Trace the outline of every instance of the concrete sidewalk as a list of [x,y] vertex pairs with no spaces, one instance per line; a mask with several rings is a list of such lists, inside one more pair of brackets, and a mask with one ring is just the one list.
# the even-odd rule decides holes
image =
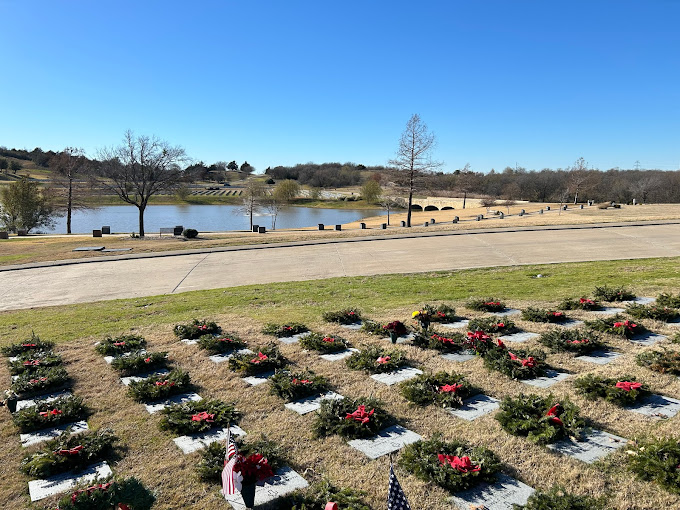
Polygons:
[[380,237],[235,247],[186,252],[110,257],[106,260],[86,259],[87,263],[63,261],[37,267],[23,267],[0,272],[0,310],[6,310],[144,296],[284,281],[299,281],[334,277],[417,272],[482,267],[601,260],[680,256],[680,223],[671,221],[636,224],[611,224],[517,228],[417,234]]

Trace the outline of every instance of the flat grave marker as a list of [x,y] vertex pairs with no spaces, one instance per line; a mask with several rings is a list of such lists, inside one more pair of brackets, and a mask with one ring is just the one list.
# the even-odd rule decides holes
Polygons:
[[157,375],[161,375],[169,373],[169,369],[160,369],[150,373],[140,375],[123,377],[120,378],[122,385],[129,386],[131,382],[135,381],[140,381],[152,376]]
[[465,491],[459,492],[454,496],[449,499],[459,510],[468,510],[472,508],[482,508],[486,510],[513,510],[513,504],[522,505],[526,504],[528,499],[533,494],[534,489],[527,485],[503,473],[498,473],[496,482],[492,484],[483,483]]
[[584,326],[584,321],[575,319],[568,319],[561,323],[555,323],[558,325],[568,329]]
[[522,331],[517,333],[499,336],[501,337],[498,338],[504,342],[509,341],[519,343],[525,342],[532,339],[540,336],[539,334],[530,332],[526,332]]
[[667,340],[667,336],[660,335],[650,331],[635,336],[629,339],[631,342],[637,344],[646,346],[650,346],[660,341]]
[[198,340],[196,339],[183,339],[179,340],[183,343],[184,343],[187,345],[194,345],[198,344]]
[[506,310],[499,312],[489,312],[493,315],[502,316],[502,317],[506,316],[515,315],[521,313],[521,310],[515,309],[506,309]]
[[390,386],[410,379],[424,373],[420,370],[412,367],[405,367],[393,372],[383,373],[370,375],[370,377],[376,381]]
[[[300,475],[289,467],[283,467],[275,471],[275,476],[257,483],[255,494],[254,506],[257,507],[270,503],[279,498],[299,489],[303,489],[309,486],[308,482]],[[243,500],[239,492],[233,495],[227,496],[226,500],[234,510],[246,510]]]
[[324,354],[320,355],[321,358],[327,361],[336,361],[344,359],[350,356],[355,352],[359,352],[359,350],[355,348],[350,348],[345,350],[334,353]]
[[574,441],[570,439],[562,440],[552,444],[546,445],[551,449],[562,454],[590,464],[604,457],[627,443],[627,439],[599,430],[593,429],[587,433],[584,441]]
[[477,394],[464,400],[462,406],[458,408],[447,408],[446,410],[452,415],[468,421],[472,421],[478,418],[494,411],[499,408],[499,400],[483,394]]
[[459,362],[463,362],[467,361],[476,357],[475,353],[472,351],[466,350],[458,353],[449,353],[441,355],[442,358],[448,361]]
[[82,484],[88,484],[94,482],[98,479],[103,479],[113,474],[107,462],[102,462],[91,466],[77,473],[67,473],[58,475],[45,479],[34,480],[28,482],[29,494],[32,502],[38,501],[48,497],[68,491]]
[[680,410],[680,400],[675,399],[661,395],[652,394],[634,405],[626,407],[628,410],[648,416],[659,418],[673,418]]
[[88,430],[87,422],[83,420],[74,423],[66,424],[55,427],[40,430],[29,433],[20,434],[20,439],[22,447],[27,447],[49,440],[53,439],[61,435],[63,431],[70,427],[71,429],[71,434],[76,434]]
[[444,328],[451,329],[460,329],[465,328],[467,327],[469,323],[469,319],[462,319],[449,323],[440,323],[439,325]]
[[[111,364],[116,357],[117,356],[104,356],[104,359],[107,364]],[[118,357],[128,357],[133,353],[129,352],[127,352],[122,354]],[[146,350],[142,349],[138,351],[137,352],[141,354],[145,354]]]
[[209,356],[209,359],[215,363],[221,363],[227,361],[235,354],[255,354],[251,349],[244,348],[235,352],[219,354]]
[[[411,340],[415,337],[415,334],[412,332],[407,335],[403,336],[399,336],[397,339],[396,344],[402,344],[407,342]],[[391,339],[389,336],[387,337],[382,338],[383,341],[386,341],[391,343]]]
[[242,378],[243,381],[252,386],[260,385],[266,383],[269,378],[274,375],[274,371],[270,371],[252,376]]
[[570,376],[570,374],[549,369],[546,372],[546,376],[536,378],[532,379],[526,379],[521,381],[522,383],[536,387],[545,388],[551,387],[555,384],[564,380]]
[[25,408],[31,407],[39,403],[43,402],[48,403],[56,400],[59,398],[71,395],[71,391],[62,391],[58,392],[35,396],[30,399],[18,400],[16,404],[16,411],[19,411]]
[[349,445],[363,453],[372,460],[388,454],[399,450],[405,446],[413,443],[422,439],[422,437],[414,432],[397,425],[395,425],[382,430],[374,437],[366,439],[356,439],[348,441]]
[[304,332],[288,337],[279,337],[278,340],[285,344],[291,344],[298,343],[301,338],[310,334],[310,332]]
[[321,406],[321,402],[324,400],[340,400],[344,398],[343,396],[331,391],[321,395],[314,395],[294,402],[286,403],[284,407],[291,410],[301,415],[307,414],[307,413],[318,410]]
[[639,304],[644,305],[651,304],[656,302],[656,298],[652,297],[637,297],[632,300],[621,302],[624,304]]
[[358,323],[348,324],[341,324],[340,326],[347,329],[356,331],[361,329],[363,325],[363,322],[356,322]]
[[150,403],[144,404],[147,411],[151,414],[158,412],[168,406],[172,404],[183,403],[191,401],[197,402],[203,399],[201,396],[195,393],[188,393],[186,394],[175,395],[165,400],[154,403]]
[[236,425],[232,425],[229,429],[225,428],[190,435],[180,436],[173,439],[173,442],[186,454],[192,453],[206,447],[211,443],[217,441],[226,441],[228,429],[233,436],[245,436],[246,432]]
[[621,355],[620,353],[609,351],[593,351],[587,355],[578,356],[573,359],[575,359],[588,362],[602,365],[607,364],[613,361]]
[[596,310],[589,312],[598,315],[603,315],[605,316],[610,315],[614,315],[616,314],[625,312],[625,308],[611,307],[602,307],[604,308],[600,310]]

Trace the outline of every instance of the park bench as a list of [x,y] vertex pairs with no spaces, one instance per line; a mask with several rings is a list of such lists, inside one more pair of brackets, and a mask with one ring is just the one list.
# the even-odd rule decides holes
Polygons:
[[171,234],[175,236],[182,235],[184,229],[183,226],[177,226],[173,227],[161,227],[159,233],[160,237],[163,234]]

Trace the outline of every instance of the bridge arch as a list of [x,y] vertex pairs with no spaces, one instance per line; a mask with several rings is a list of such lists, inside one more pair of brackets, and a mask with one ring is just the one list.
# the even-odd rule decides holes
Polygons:
[[413,209],[411,210],[423,210],[422,206],[418,204],[413,203],[411,208]]
[[430,211],[439,210],[438,207],[437,207],[433,205],[426,205],[424,209],[426,211]]

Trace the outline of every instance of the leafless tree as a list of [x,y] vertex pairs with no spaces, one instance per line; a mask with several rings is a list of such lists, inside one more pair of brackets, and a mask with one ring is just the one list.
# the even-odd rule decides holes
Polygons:
[[507,199],[502,202],[499,204],[507,208],[507,213],[509,216],[510,212],[510,207],[516,205],[516,201],[511,199]]
[[574,204],[577,204],[579,193],[583,188],[588,179],[588,171],[587,164],[582,156],[576,160],[574,166],[570,169],[569,176],[569,189],[574,192]]
[[487,216],[488,216],[490,212],[490,208],[496,206],[497,203],[495,199],[491,197],[486,197],[480,200],[480,204],[481,206],[486,208]]
[[[270,215],[271,218],[272,230],[276,230],[276,223],[277,217],[283,205],[282,201],[278,198],[274,192],[271,195],[264,198],[263,203],[265,208]],[[252,229],[252,218],[251,220],[251,231]]]
[[138,208],[139,214],[139,235],[144,238],[144,213],[151,196],[167,191],[172,191],[180,184],[182,175],[180,164],[188,159],[184,149],[179,146],[174,146],[153,136],[135,136],[129,129],[125,134],[121,146],[99,150],[100,168],[101,174],[104,178],[103,185],[118,196],[121,200]]
[[262,199],[265,194],[265,186],[261,181],[249,180],[246,184],[244,190],[242,205],[239,210],[249,216],[250,222],[250,230],[252,230],[253,224],[253,216],[260,208]]
[[57,211],[66,211],[66,218],[67,234],[72,234],[72,210],[87,208],[86,198],[91,187],[86,183],[85,174],[88,163],[81,148],[68,147],[50,159],[49,164],[53,177],[50,184],[55,207]]
[[408,190],[408,201],[407,226],[411,227],[412,204],[413,194],[418,177],[439,167],[443,163],[432,161],[431,153],[437,143],[434,135],[428,132],[427,127],[421,120],[418,114],[414,114],[407,123],[406,128],[401,136],[395,158],[389,162],[393,166],[405,176],[405,184]]

